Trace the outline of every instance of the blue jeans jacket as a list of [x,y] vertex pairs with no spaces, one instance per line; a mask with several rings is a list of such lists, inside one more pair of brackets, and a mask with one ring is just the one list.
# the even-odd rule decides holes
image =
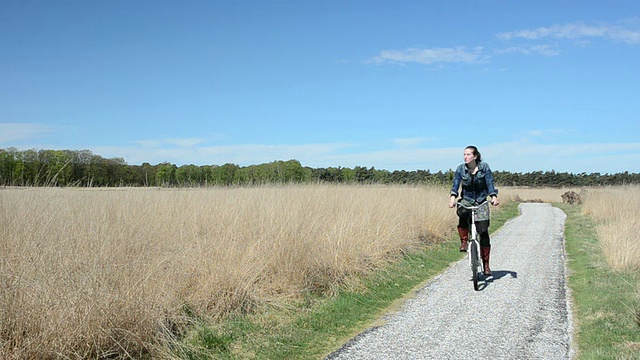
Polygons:
[[469,206],[475,206],[486,200],[488,196],[497,196],[498,190],[495,188],[493,176],[490,168],[488,164],[482,161],[477,164],[478,170],[476,174],[472,176],[468,170],[466,164],[460,164],[457,168],[455,172],[452,189],[451,190],[451,195],[458,197],[458,191],[461,185],[462,189],[462,201]]

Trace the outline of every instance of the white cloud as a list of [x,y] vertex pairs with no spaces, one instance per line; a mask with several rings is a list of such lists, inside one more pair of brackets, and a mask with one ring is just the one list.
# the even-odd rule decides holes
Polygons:
[[499,55],[511,53],[520,53],[526,55],[534,54],[538,54],[549,57],[558,55],[562,52],[555,46],[546,44],[548,45],[519,46],[515,46],[497,50],[496,49],[495,54]]
[[517,172],[544,171],[554,170],[562,172],[580,173],[584,172],[589,173],[597,172],[606,173],[614,173],[627,171],[634,172],[640,171],[635,163],[628,160],[640,151],[640,143],[597,143],[575,144],[539,144],[525,141],[521,142],[502,143],[486,146],[482,154],[492,166],[497,169]]
[[477,47],[469,51],[464,47],[457,47],[455,48],[410,48],[403,50],[384,50],[377,56],[370,60],[375,63],[416,63],[430,65],[440,63],[475,63],[483,61],[482,51],[482,47]]
[[463,147],[459,148],[421,148],[391,149],[368,152],[355,153],[338,155],[334,156],[332,160],[340,163],[344,166],[352,167],[357,166],[374,167],[378,169],[397,170],[406,170],[408,171],[420,169],[435,172],[442,170],[454,169],[462,161]]
[[[483,159],[488,162],[493,170],[520,172],[545,171],[555,170],[559,172],[579,173],[586,172],[615,173],[627,171],[632,172],[640,172],[640,170],[631,159],[635,158],[640,150],[640,143],[601,143],[579,144],[538,144],[530,142],[509,142],[503,143],[479,145]],[[429,170],[433,172],[455,169],[463,160],[462,156],[464,146],[452,148],[420,148],[384,149],[376,151],[343,153],[339,152],[328,153],[313,159],[299,158],[303,165],[315,167],[340,166],[346,167],[363,166],[391,170]]]
[[[185,164],[208,165],[221,165],[225,163],[233,163],[242,166],[266,163],[278,160],[298,159],[303,165],[315,168],[324,167],[350,167],[361,166],[379,169],[410,171],[420,169],[436,172],[453,169],[463,161],[462,156],[464,146],[441,148],[428,148],[419,146],[420,137],[413,143],[408,139],[395,139],[402,143],[415,144],[414,146],[381,148],[374,150],[366,150],[358,144],[338,143],[272,145],[258,144],[181,147],[168,148],[164,147],[151,148],[139,146],[121,147],[95,147],[90,149],[95,153],[107,158],[122,157],[130,164],[170,162],[179,166]],[[557,130],[543,130],[528,132],[529,140],[490,144],[477,144],[484,160],[488,162],[493,170],[517,172],[550,171],[577,173],[614,173],[627,171],[640,172],[634,159],[640,151],[640,143],[594,143],[584,144],[538,143],[533,140],[541,138],[549,142],[549,135],[557,135]]]
[[530,40],[536,40],[544,38],[569,39],[600,38],[604,38],[616,41],[619,41],[630,44],[636,44],[640,43],[640,31],[634,30],[611,24],[589,25],[578,23],[572,24],[559,24],[547,27],[541,27],[533,29],[527,29],[511,32],[498,33],[497,37],[506,40],[510,40],[520,38]]
[[24,140],[32,139],[54,131],[53,127],[47,125],[32,123],[0,123],[0,144],[4,144]]
[[296,159],[306,164],[320,157],[347,149],[353,145],[342,143],[287,145],[242,144],[234,145],[202,146],[180,147],[164,147],[157,145],[167,143],[159,140],[157,143],[147,142],[140,146],[118,147],[95,147],[91,150],[104,157],[122,157],[130,164],[140,164],[144,162],[155,164],[163,162],[169,162],[178,165],[188,164],[207,165],[221,165],[225,163],[232,163],[244,166],[248,165],[266,163],[278,160],[285,160]]
[[[415,63],[427,65],[436,65],[436,69],[446,64],[460,63],[469,64],[485,63],[494,56],[515,53],[527,55],[537,54],[549,57],[561,55],[558,44],[536,44],[534,45],[520,45],[486,51],[480,46],[470,49],[465,47],[421,48],[414,47],[401,50],[382,50],[379,55],[367,60],[372,63],[388,63],[404,65],[410,63]],[[588,25],[580,23],[558,24],[547,27],[540,27],[496,34],[499,39],[510,40],[522,39],[530,40],[554,39],[558,41],[564,39],[569,39],[579,46],[586,46],[591,39],[602,38],[629,44],[640,44],[640,30],[634,30],[638,27],[635,21],[629,21],[616,25],[610,24]]]

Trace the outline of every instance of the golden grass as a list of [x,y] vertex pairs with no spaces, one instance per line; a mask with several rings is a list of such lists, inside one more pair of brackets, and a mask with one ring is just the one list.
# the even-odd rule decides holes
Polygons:
[[217,318],[235,312],[250,311],[261,303],[286,301],[309,291],[329,292],[349,284],[351,277],[380,267],[403,252],[424,245],[425,240],[450,236],[456,223],[455,213],[447,207],[448,189],[404,186],[270,186],[250,188],[169,189],[104,189],[12,188],[0,189],[0,358],[38,358],[137,357],[145,353],[162,358],[168,342],[194,317]]
[[640,186],[636,185],[595,188],[588,188],[581,193],[583,204],[583,212],[593,218],[596,222],[596,228],[599,241],[607,261],[612,268],[618,270],[640,270],[640,241],[638,241],[637,233],[640,228]]
[[583,212],[596,221],[597,236],[607,261],[612,268],[618,270],[628,269],[635,270],[640,269],[640,243],[635,235],[640,226],[640,186],[636,185],[628,186],[571,188],[542,188],[504,187],[500,188],[500,197],[504,200],[553,202],[562,202],[561,195],[568,191],[579,193],[583,204]]

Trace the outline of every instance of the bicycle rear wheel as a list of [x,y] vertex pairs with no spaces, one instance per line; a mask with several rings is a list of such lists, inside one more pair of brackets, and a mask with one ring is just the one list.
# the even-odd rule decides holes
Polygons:
[[471,260],[471,265],[472,275],[474,290],[478,291],[479,287],[478,285],[479,277],[479,252],[478,245],[476,241],[471,241],[469,248]]

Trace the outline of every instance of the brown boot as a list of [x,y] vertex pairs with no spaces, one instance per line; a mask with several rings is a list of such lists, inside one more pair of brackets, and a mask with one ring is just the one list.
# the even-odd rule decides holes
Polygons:
[[481,246],[481,255],[483,263],[484,273],[485,276],[492,276],[492,273],[490,269],[490,254],[491,246]]
[[469,233],[469,229],[467,228],[462,228],[458,227],[458,232],[460,237],[461,243],[460,248],[460,252],[466,252],[467,250],[467,246]]

